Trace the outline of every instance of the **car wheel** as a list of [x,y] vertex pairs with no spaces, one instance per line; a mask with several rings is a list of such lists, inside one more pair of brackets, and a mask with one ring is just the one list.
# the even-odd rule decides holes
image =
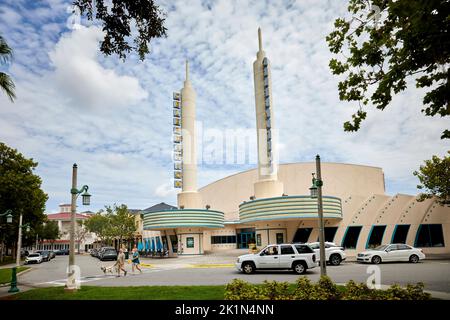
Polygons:
[[329,261],[331,265],[336,266],[340,265],[340,264],[342,260],[341,256],[338,254],[332,254],[329,259]]
[[246,274],[251,274],[255,271],[255,267],[254,267],[253,263],[249,262],[244,262],[242,265],[242,271]]
[[371,261],[373,264],[377,264],[381,263],[381,259],[380,257],[376,255],[377,256],[373,256],[371,260]]
[[298,262],[293,265],[293,269],[296,274],[303,274],[305,273],[307,269],[304,263],[302,262]]
[[419,257],[418,256],[414,254],[415,255],[411,255],[409,259],[409,262],[412,263],[417,263],[419,261]]

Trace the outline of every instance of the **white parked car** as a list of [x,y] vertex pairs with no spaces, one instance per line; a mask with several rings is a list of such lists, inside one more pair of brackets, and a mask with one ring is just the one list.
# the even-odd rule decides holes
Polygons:
[[357,262],[366,262],[376,264],[383,262],[402,261],[408,261],[412,263],[417,263],[421,260],[425,259],[425,255],[421,249],[415,248],[405,244],[391,244],[387,245],[381,245],[373,249],[370,249],[357,254]]
[[[335,266],[341,265],[339,264],[346,259],[346,255],[343,248],[331,242],[325,242],[325,252],[327,264],[328,263],[332,265]],[[320,261],[320,244],[319,242],[315,242],[313,243],[309,243],[309,245],[315,252],[317,256],[317,260]]]
[[38,253],[30,253],[26,258],[24,263],[26,264],[33,263],[38,263],[38,264],[42,263],[43,259],[42,255]]
[[311,249],[307,244],[281,244],[277,245],[270,245],[264,248],[258,253],[239,256],[235,265],[238,270],[251,275],[255,270],[284,269],[290,269],[299,274],[305,273],[307,269],[311,269],[317,267],[316,255],[313,249]]

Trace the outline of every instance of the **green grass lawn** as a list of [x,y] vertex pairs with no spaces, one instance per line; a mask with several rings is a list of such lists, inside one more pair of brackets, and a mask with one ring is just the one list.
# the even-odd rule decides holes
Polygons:
[[[224,300],[225,286],[218,285],[212,286],[145,286],[123,287],[109,287],[87,286],[82,286],[81,289],[75,292],[66,292],[63,287],[51,287],[34,289],[3,298],[9,300]],[[295,284],[289,284],[290,290],[294,290]],[[345,290],[344,286],[338,286],[339,290]]]
[[[7,268],[5,269],[0,269],[0,284],[7,283],[9,283],[11,279],[12,274],[12,270],[11,268]],[[29,269],[29,267],[18,267],[17,269],[17,273]]]
[[127,287],[108,287],[82,286],[81,289],[75,292],[65,292],[64,287],[53,287],[33,289],[28,291],[23,292],[4,298],[10,300],[223,300],[224,296],[225,286],[149,286]]

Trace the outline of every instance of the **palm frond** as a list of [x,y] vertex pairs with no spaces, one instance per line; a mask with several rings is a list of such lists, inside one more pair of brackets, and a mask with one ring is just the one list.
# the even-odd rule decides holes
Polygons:
[[0,34],[0,63],[4,64],[5,63],[12,60],[13,52],[11,48],[8,45],[5,39]]
[[8,96],[12,103],[16,97],[14,91],[15,87],[14,83],[10,77],[10,76],[5,73],[1,72],[0,73],[0,87]]

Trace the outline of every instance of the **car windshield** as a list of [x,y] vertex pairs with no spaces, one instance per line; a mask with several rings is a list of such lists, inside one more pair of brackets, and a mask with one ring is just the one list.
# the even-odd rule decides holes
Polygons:
[[111,249],[107,250],[105,250],[105,253],[110,254],[116,254],[116,251]]
[[381,245],[379,246],[374,248],[373,250],[382,251],[384,251],[387,247],[387,245]]
[[29,257],[37,257],[40,255],[38,254],[30,254]]

